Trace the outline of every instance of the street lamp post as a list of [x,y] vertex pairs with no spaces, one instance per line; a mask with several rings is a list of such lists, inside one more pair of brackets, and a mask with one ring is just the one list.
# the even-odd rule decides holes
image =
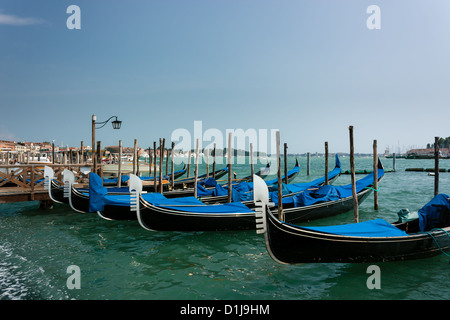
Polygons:
[[[122,121],[118,120],[117,116],[112,116],[108,119],[106,121],[100,122],[96,122],[96,116],[92,114],[92,159],[95,173],[97,170],[97,160],[95,154],[96,154],[95,143],[95,130],[103,127],[113,118],[115,118],[115,120],[111,122],[113,127],[113,129],[120,129]],[[96,125],[101,125],[97,127],[96,126]],[[100,152],[100,150],[97,151]]]

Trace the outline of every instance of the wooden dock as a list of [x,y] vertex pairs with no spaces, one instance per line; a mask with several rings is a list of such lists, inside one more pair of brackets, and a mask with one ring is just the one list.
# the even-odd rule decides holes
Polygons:
[[36,187],[33,193],[29,189],[21,187],[2,187],[0,190],[0,203],[22,202],[27,201],[51,201],[47,190],[42,187]]
[[41,163],[37,164],[0,165],[0,203],[5,203],[29,201],[34,201],[49,202],[50,198],[48,192],[44,187],[44,166],[50,166],[55,171],[54,179],[62,184],[62,172],[66,169],[71,170],[74,174],[78,183],[88,183],[88,174],[87,170],[91,171],[93,165],[89,164],[59,164]]

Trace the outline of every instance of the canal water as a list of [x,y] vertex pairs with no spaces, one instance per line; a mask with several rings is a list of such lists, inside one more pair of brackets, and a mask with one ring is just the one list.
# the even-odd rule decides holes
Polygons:
[[[117,300],[141,300],[314,300],[371,299],[387,300],[400,299],[446,300],[450,298],[449,276],[450,272],[450,258],[444,254],[422,260],[376,264],[380,271],[380,289],[370,289],[367,284],[371,275],[368,271],[369,264],[326,263],[322,264],[281,265],[272,260],[267,253],[262,236],[253,231],[203,232],[152,232],[144,230],[136,221],[105,221],[95,214],[79,214],[68,206],[55,204],[53,209],[39,209],[37,202],[0,204],[0,300]],[[368,197],[360,206],[360,221],[382,218],[392,222],[397,220],[397,212],[404,207],[416,212],[434,196],[434,178],[426,172],[407,172],[406,168],[432,168],[435,161],[396,159],[396,172],[387,172],[379,187],[379,211],[373,210],[373,196]],[[306,157],[299,157],[300,173],[292,183],[313,180],[324,175],[324,157],[311,157],[311,175],[306,175]],[[334,217],[311,222],[304,225],[327,225],[353,222],[353,211]],[[441,172],[440,177],[440,192],[450,194],[450,172]],[[232,165],[238,178],[250,174],[249,163]],[[357,157],[356,168],[371,170],[372,158]],[[350,175],[341,175],[334,185],[350,184]],[[341,157],[343,171],[349,170],[349,157]],[[385,169],[392,170],[392,159],[382,159]],[[450,169],[450,160],[441,160],[440,167]],[[295,157],[289,156],[288,169],[294,167]],[[334,158],[330,156],[330,170],[334,165]],[[205,172],[205,165],[201,165],[200,172]],[[257,167],[267,164],[264,159]]]

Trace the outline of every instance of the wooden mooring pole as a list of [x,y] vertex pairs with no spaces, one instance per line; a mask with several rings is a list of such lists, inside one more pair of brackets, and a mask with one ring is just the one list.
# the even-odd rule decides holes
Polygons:
[[435,159],[434,186],[434,195],[436,196],[439,192],[439,137],[435,137],[435,142],[434,146],[435,152]]
[[327,185],[329,184],[328,175],[328,142],[325,142],[325,185]]
[[253,156],[253,145],[254,144],[250,143],[250,156],[251,172],[251,178],[252,176],[251,181],[253,182],[254,169]]
[[154,141],[153,144],[153,150],[154,154],[153,161],[153,167],[154,175],[153,173],[154,188],[154,192],[157,192],[157,156],[156,141]]
[[373,143],[373,165],[374,185],[374,210],[378,210],[378,163],[377,144],[377,140],[374,140]]
[[121,183],[122,169],[122,140],[119,140],[119,152],[118,173],[118,187],[121,187]]
[[197,197],[197,192],[198,174],[198,169],[199,147],[199,139],[197,139],[196,142],[196,156],[195,163],[194,178],[195,176],[194,183],[194,197]]
[[134,139],[133,157],[133,174],[135,174],[136,176],[137,170],[137,164],[138,160],[137,149],[137,139]]
[[213,151],[214,149],[213,153],[214,151],[213,158],[213,164],[212,169],[213,179],[215,179],[215,175],[216,161],[216,143],[214,143],[214,147]]
[[[86,162],[84,158],[84,141],[81,141],[80,147],[81,149],[80,159],[80,163],[84,163]],[[52,153],[52,158],[54,154],[55,153]]]
[[208,149],[204,149],[204,151],[206,154],[206,177],[208,180],[209,176],[209,156],[210,150]]
[[152,149],[149,145],[148,150],[148,176],[151,177],[152,175],[152,166],[153,160]]
[[310,159],[311,155],[310,152],[307,152],[307,174],[309,177],[310,173]]
[[287,143],[284,143],[284,170],[285,180],[285,184],[288,184],[288,177],[287,160]]
[[169,171],[168,173],[169,167],[168,168],[169,162],[169,150],[167,150],[166,157],[165,156],[166,162],[166,176],[168,176],[168,175]]
[[[97,165],[96,163],[97,168],[100,172],[99,174],[102,179],[103,179],[103,169],[102,162],[103,164],[102,158],[101,145],[101,141],[97,141],[97,156],[96,154],[97,160]],[[97,167],[100,166],[100,168]]]
[[188,153],[188,157],[187,172],[187,178],[189,178],[190,172],[191,156],[191,150],[189,150]]
[[95,142],[95,126],[96,116],[94,115],[92,115],[92,122],[91,126],[92,132],[92,140],[91,157],[93,165],[93,172],[97,173],[97,164]]
[[174,150],[175,142],[172,142],[171,147],[171,183],[172,189],[174,186],[174,178],[175,180],[174,173]]
[[396,153],[393,153],[393,170],[395,173],[396,169]]
[[278,218],[280,221],[284,221],[284,217],[282,201],[282,187],[281,170],[281,166],[280,145],[280,132],[276,130],[276,142],[277,162],[277,176],[278,184],[277,182],[278,190]]
[[231,150],[232,137],[232,133],[230,131],[228,139],[228,147],[227,151],[228,155],[228,203],[231,203],[232,201],[232,184],[231,157],[232,157]]
[[[162,175],[163,167],[164,156],[165,142],[165,138],[163,138],[162,141],[160,153],[160,157],[159,174],[159,186],[160,192],[162,195],[163,191]],[[161,139],[160,140],[161,142]]]
[[358,200],[356,190],[355,172],[354,157],[354,152],[353,131],[353,126],[349,126],[350,146],[350,162],[351,172],[352,194],[353,198],[354,216],[354,222],[357,223],[359,222],[359,215]]

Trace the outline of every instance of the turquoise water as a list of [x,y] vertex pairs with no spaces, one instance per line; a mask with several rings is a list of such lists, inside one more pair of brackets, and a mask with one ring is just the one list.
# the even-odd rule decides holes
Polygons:
[[[267,253],[262,236],[253,231],[201,232],[150,232],[142,229],[136,221],[116,222],[103,220],[95,214],[80,214],[63,205],[55,205],[53,209],[40,210],[37,202],[0,204],[0,299],[48,300],[85,299],[133,299],[246,300],[250,299],[267,300],[410,299],[450,299],[449,279],[450,259],[443,254],[433,258],[407,262],[379,263],[381,288],[369,290],[367,286],[369,264],[319,264],[281,265],[272,260]],[[360,205],[360,221],[383,217],[389,221],[397,220],[396,212],[404,207],[416,211],[434,196],[434,179],[425,172],[405,172],[404,168],[413,167],[433,168],[434,160],[414,160],[396,159],[397,172],[387,173],[380,184],[379,211],[373,210],[373,195]],[[324,158],[312,157],[311,176],[306,176],[306,157],[299,157],[301,170],[294,182],[310,181],[324,174]],[[353,211],[334,217],[312,222],[308,225],[353,223]],[[66,282],[71,275],[66,269],[74,264],[80,268],[80,289],[69,289]],[[450,173],[440,173],[440,192],[450,194]],[[356,158],[356,169],[371,169],[372,158]],[[241,177],[249,174],[249,165],[233,165],[233,170]],[[346,184],[350,182],[350,175],[341,175],[334,184]],[[349,170],[349,159],[341,157],[343,170]],[[392,159],[382,159],[386,169],[392,169]],[[441,160],[440,167],[450,169],[450,160]],[[289,169],[293,167],[296,158],[289,157]],[[334,165],[334,158],[330,157],[330,170]],[[202,165],[199,172],[205,172]]]

